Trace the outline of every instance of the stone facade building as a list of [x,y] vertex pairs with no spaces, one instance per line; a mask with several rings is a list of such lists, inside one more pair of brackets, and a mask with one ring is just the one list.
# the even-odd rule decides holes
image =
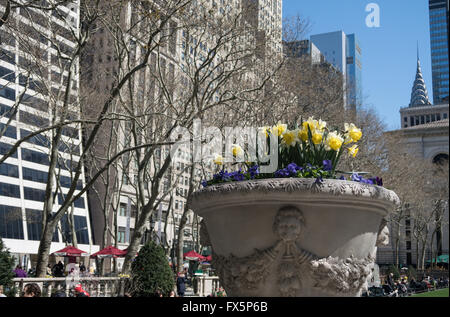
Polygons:
[[[416,77],[412,89],[410,105],[400,110],[402,128],[399,130],[387,132],[400,135],[408,151],[429,162],[437,164],[448,163],[449,155],[449,121],[448,117],[449,109],[449,104],[442,104],[432,105],[429,100],[425,83],[421,71],[419,58],[418,58]],[[407,213],[401,220],[399,226],[391,224],[390,229],[391,237],[397,236],[398,230],[401,230],[400,234],[399,249],[399,264],[402,266],[417,265],[417,245],[413,233],[414,219]],[[434,225],[430,226],[429,231],[428,241],[433,241],[433,249],[437,251],[437,255],[449,253],[449,220],[448,197],[444,204],[442,221],[436,222],[439,225]],[[377,262],[380,265],[388,265],[396,263],[396,253],[393,239],[392,238],[389,245],[378,249]],[[432,257],[429,246],[426,255],[426,261],[430,261]],[[434,231],[435,238],[431,239]],[[433,205],[430,201],[430,209]]]

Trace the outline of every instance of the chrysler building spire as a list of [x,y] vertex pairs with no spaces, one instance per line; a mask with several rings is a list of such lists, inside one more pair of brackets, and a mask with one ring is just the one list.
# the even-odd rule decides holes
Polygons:
[[431,104],[428,98],[428,94],[423,77],[420,65],[419,52],[417,47],[417,66],[416,75],[412,90],[411,96],[411,100],[409,105],[410,107],[427,105],[431,105]]

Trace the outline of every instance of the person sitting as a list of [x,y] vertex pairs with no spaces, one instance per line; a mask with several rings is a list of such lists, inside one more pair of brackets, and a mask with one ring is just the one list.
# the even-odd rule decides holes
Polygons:
[[90,297],[89,293],[83,289],[81,284],[77,284],[74,289],[75,292],[75,296],[78,297]]
[[407,294],[408,292],[406,285],[403,283],[398,283],[397,286],[398,286],[399,294],[403,296]]
[[35,283],[29,283],[25,285],[21,297],[40,297],[41,295],[41,291],[39,286]]
[[60,290],[59,290],[55,292],[50,296],[53,297],[67,297],[64,291]]

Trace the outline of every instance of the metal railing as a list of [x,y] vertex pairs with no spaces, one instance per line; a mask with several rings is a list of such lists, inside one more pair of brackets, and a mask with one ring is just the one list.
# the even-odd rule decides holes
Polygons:
[[17,297],[21,296],[24,286],[29,283],[36,283],[41,288],[41,297],[51,297],[52,294],[58,291],[64,292],[67,297],[74,296],[72,292],[73,289],[76,284],[81,284],[84,290],[85,290],[89,293],[91,297],[118,297],[123,287],[128,278],[118,277],[57,277],[53,278],[13,278],[15,295]]

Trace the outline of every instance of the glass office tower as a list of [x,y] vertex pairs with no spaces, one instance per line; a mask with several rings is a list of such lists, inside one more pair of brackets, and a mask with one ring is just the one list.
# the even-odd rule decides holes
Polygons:
[[[59,12],[67,17],[65,23],[57,14],[31,9],[16,8],[14,12],[20,19],[20,29],[0,28],[0,131],[4,131],[0,138],[0,157],[6,154],[17,141],[37,130],[51,124],[52,111],[51,107],[53,98],[61,89],[60,78],[68,73],[59,64],[56,51],[48,40],[54,29],[65,35],[58,38],[59,46],[70,50],[76,43],[65,34],[70,34],[68,27],[69,23],[73,30],[78,31],[79,7],[76,1],[72,1],[65,5],[58,6]],[[0,164],[0,236],[8,249],[22,265],[28,266],[37,253],[42,232],[41,223],[49,165],[49,150],[52,139],[50,134],[40,133],[23,142],[15,153]],[[58,145],[58,171],[60,188],[57,189],[56,203],[61,205],[64,195],[72,184],[71,171],[80,158],[82,149],[80,128],[72,125],[63,129],[62,141]],[[73,221],[78,244],[81,249],[88,251],[92,241],[88,209],[87,195],[85,194],[74,202],[71,220],[65,214],[60,223],[60,230],[55,231],[51,251],[65,246],[65,242],[71,243],[73,239],[69,221]],[[72,79],[71,100],[77,100],[79,92],[79,72],[76,71]],[[76,187],[76,193],[82,188],[85,176],[83,171]],[[33,69],[29,77],[25,76],[34,65],[40,65],[41,76]],[[28,52],[42,52],[40,60],[34,64],[36,57]],[[20,103],[17,113],[11,114],[11,108]],[[79,116],[74,108],[69,114],[75,118]],[[0,2],[0,12],[5,12],[5,8]],[[30,16],[35,17],[34,21],[30,20]],[[41,33],[35,32],[38,27]],[[23,98],[18,100],[24,91]],[[47,37],[38,35],[44,33]]]
[[448,43],[449,10],[449,0],[429,0],[430,35],[431,45],[432,69],[432,76],[434,104],[448,103],[449,93],[449,66]]
[[347,103],[349,108],[355,110],[357,106],[362,103],[362,51],[359,42],[354,34],[346,35],[346,53],[347,75]]
[[345,108],[353,110],[362,103],[362,51],[358,40],[354,33],[347,35],[342,31],[336,31],[327,33],[312,35],[310,39],[313,44],[320,50],[326,60],[340,71],[343,75],[345,79],[343,89],[347,92],[345,96]]

